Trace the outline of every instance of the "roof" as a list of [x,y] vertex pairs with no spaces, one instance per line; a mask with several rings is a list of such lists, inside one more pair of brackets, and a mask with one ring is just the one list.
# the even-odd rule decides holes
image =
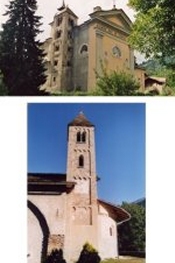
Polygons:
[[154,82],[162,83],[162,84],[166,83],[166,78],[164,77],[150,76],[149,75],[146,79],[146,81],[149,80],[156,81]]
[[109,202],[103,201],[105,200],[98,199],[98,203],[100,204],[107,209],[110,215],[116,222],[121,224],[122,223],[131,219],[131,215],[124,209],[119,206],[116,206],[116,205]]
[[31,194],[60,194],[64,192],[68,192],[74,187],[75,183],[76,182],[66,181],[66,174],[62,174],[46,173],[28,173],[28,193]]
[[80,112],[75,119],[74,119],[67,125],[70,126],[81,126],[90,127],[94,127],[94,126],[86,117],[83,112]]
[[66,5],[64,5],[59,8],[58,9],[58,13],[55,14],[58,15],[59,15],[66,12],[72,15],[76,18],[78,18],[76,14],[67,6],[69,5],[64,6]]

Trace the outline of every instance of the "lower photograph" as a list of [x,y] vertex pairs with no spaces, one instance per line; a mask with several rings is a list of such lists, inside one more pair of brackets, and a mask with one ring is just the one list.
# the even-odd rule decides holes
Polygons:
[[146,127],[146,103],[27,103],[27,162],[28,166],[27,183],[27,208],[27,226],[28,230],[27,239],[27,259],[28,263],[128,263],[145,263],[145,244],[146,234],[145,227],[146,217],[145,175]]

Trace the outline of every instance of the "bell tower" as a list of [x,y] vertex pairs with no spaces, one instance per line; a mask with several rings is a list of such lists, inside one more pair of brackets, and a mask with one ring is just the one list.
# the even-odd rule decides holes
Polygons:
[[91,206],[95,202],[97,198],[96,181],[96,173],[95,150],[95,142],[94,133],[95,127],[85,116],[81,111],[74,120],[68,124],[68,145],[67,168],[67,180],[76,182],[74,193],[77,197],[81,197],[81,202],[86,205]]
[[58,92],[61,91],[69,91],[72,86],[72,79],[73,57],[74,35],[74,28],[77,24],[77,20],[78,18],[67,5],[66,6],[63,0],[62,6],[56,10],[59,10],[55,15],[53,20],[50,24],[51,28],[51,34],[49,50],[48,55],[50,63],[50,73],[49,71],[50,76],[48,84],[54,90]]
[[[66,225],[66,227],[69,238],[66,239],[66,246],[70,248],[69,250],[69,254],[65,255],[70,259],[70,262],[74,261],[79,255],[83,245],[87,241],[91,243],[94,247],[98,248],[98,223],[97,192],[97,183],[95,155],[95,140],[94,135],[95,127],[85,116],[81,111],[76,118],[71,121],[68,125],[67,134],[68,143],[67,152],[67,181],[75,183],[74,189],[67,195],[68,200],[67,205],[67,216],[68,222]],[[71,259],[71,254],[76,255],[74,259]]]

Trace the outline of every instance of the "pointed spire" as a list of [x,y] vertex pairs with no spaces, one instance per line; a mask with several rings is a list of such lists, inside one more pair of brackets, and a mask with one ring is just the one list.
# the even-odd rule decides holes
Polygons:
[[62,5],[59,9],[58,7],[58,10],[61,11],[65,9],[65,4],[64,0],[63,1]]

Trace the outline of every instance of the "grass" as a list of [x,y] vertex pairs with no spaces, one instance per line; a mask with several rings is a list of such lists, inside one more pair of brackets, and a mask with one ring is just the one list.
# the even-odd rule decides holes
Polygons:
[[122,257],[124,258],[114,259],[107,259],[100,262],[102,263],[145,263],[145,258],[128,257],[127,257]]

